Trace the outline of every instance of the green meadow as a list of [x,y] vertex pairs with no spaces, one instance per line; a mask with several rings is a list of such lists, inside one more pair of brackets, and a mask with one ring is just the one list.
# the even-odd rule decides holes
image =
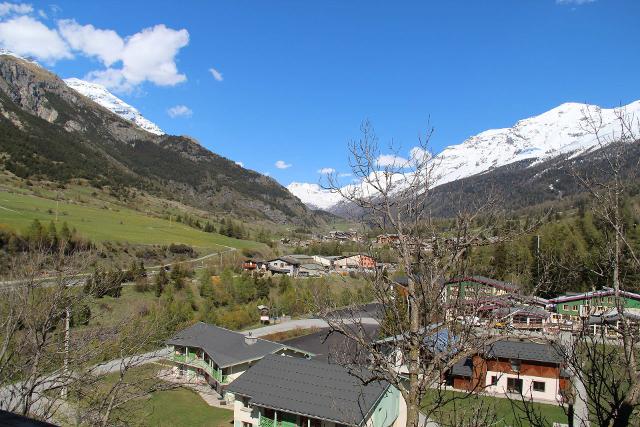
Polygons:
[[44,198],[33,195],[2,192],[0,196],[0,225],[21,232],[25,230],[33,220],[37,219],[45,225],[57,219],[58,225],[65,221],[70,228],[76,228],[81,235],[94,241],[126,242],[132,244],[152,244],[167,245],[173,243],[187,244],[198,249],[219,249],[224,246],[240,249],[249,248],[260,248],[265,246],[257,242],[235,239],[215,233],[207,233],[177,222],[146,215],[141,212],[106,202],[102,207],[93,205],[73,203]]

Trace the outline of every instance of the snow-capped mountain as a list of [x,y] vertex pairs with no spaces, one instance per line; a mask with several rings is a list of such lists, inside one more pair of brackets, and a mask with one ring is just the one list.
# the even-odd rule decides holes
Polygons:
[[[618,135],[620,124],[617,120],[618,111],[624,111],[627,115],[636,117],[634,124],[637,128],[640,115],[640,101],[636,101],[626,106],[615,109],[606,109],[593,105],[577,103],[566,103],[539,115],[518,121],[515,125],[509,128],[487,130],[469,138],[460,144],[449,146],[433,158],[437,166],[436,175],[438,185],[483,173],[502,166],[528,159],[534,159],[535,163],[568,153],[580,154],[599,147],[595,134],[589,131],[585,114],[589,114],[601,121],[600,135],[610,138],[614,135]],[[307,205],[329,210],[339,202],[341,198],[314,184],[292,183],[287,188]],[[639,134],[640,129],[634,129]]]
[[89,98],[103,107],[124,118],[134,123],[139,127],[151,133],[159,135],[163,135],[165,132],[161,130],[158,126],[141,115],[139,111],[111,93],[102,85],[85,81],[75,78],[68,78],[63,81],[71,88],[83,95]]
[[291,193],[297,197],[308,206],[314,209],[318,209],[327,210],[331,208],[341,201],[341,197],[338,193],[333,193],[321,187],[320,185],[311,183],[305,183],[293,182],[286,187]]

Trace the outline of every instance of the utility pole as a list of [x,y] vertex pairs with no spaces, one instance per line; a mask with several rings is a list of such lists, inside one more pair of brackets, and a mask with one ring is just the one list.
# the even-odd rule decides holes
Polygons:
[[63,366],[64,378],[63,376],[64,385],[61,390],[61,397],[66,400],[67,397],[67,390],[66,381],[68,381],[69,375],[69,358],[70,336],[70,323],[71,309],[68,303],[65,312],[65,326],[64,349],[64,357]]

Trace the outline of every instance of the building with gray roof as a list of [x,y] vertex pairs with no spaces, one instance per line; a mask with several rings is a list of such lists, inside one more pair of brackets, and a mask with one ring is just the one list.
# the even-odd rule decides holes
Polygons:
[[561,402],[568,384],[568,380],[562,348],[558,344],[552,343],[537,342],[530,340],[511,340],[505,339],[488,345],[476,354],[461,360],[452,367],[447,377],[448,384],[455,389],[464,390],[482,391],[491,394],[507,394],[522,395],[535,401],[548,402]]
[[200,378],[208,383],[218,391],[222,392],[226,386],[243,373],[251,366],[266,355],[275,354],[285,354],[298,357],[309,357],[313,354],[286,345],[254,337],[203,322],[199,322],[173,335],[166,343],[172,350],[170,359],[176,364],[176,374]]
[[[234,411],[234,425],[246,423],[262,426],[274,426],[278,423],[285,425],[308,426],[330,426],[335,425],[385,427],[402,424],[399,391],[383,381],[373,381],[364,386],[361,380],[351,375],[343,367],[313,360],[298,359],[282,356],[269,355],[265,357],[229,386],[228,391],[235,396]],[[366,376],[367,372],[363,370],[358,374]]]

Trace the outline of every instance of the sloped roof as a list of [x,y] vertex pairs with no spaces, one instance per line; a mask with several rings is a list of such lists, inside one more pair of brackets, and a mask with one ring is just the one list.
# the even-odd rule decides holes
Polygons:
[[356,378],[348,373],[343,367],[318,361],[282,356],[271,355],[265,357],[232,383],[227,391],[251,398],[250,403],[259,406],[352,426],[357,426],[363,423],[389,387],[388,383],[376,381],[365,386]]
[[[489,345],[485,346],[485,359],[516,359],[528,361],[547,363],[560,364],[563,362],[562,350],[556,345],[551,343],[538,343],[531,341],[507,340],[501,340]],[[455,376],[468,377],[472,377],[473,367],[473,361],[471,357],[467,357],[457,362],[451,369],[451,374]]]
[[[251,344],[246,343],[244,334],[206,323],[199,322],[179,332],[166,342],[168,345],[189,346],[203,349],[216,364],[222,368],[258,359],[288,347],[282,344],[258,338]],[[300,349],[300,353],[306,353]]]
[[[605,289],[576,294],[569,294],[557,297],[549,300],[549,303],[555,304],[581,300],[597,298],[607,296],[615,296],[615,291],[610,288],[605,288]],[[634,299],[640,301],[640,295],[635,293],[620,290],[620,296],[624,298]]]
[[531,341],[509,340],[501,340],[487,346],[485,353],[486,358],[496,358],[517,359],[529,361],[533,361],[547,363],[559,363],[563,362],[562,351],[557,345],[550,343],[539,343]]

